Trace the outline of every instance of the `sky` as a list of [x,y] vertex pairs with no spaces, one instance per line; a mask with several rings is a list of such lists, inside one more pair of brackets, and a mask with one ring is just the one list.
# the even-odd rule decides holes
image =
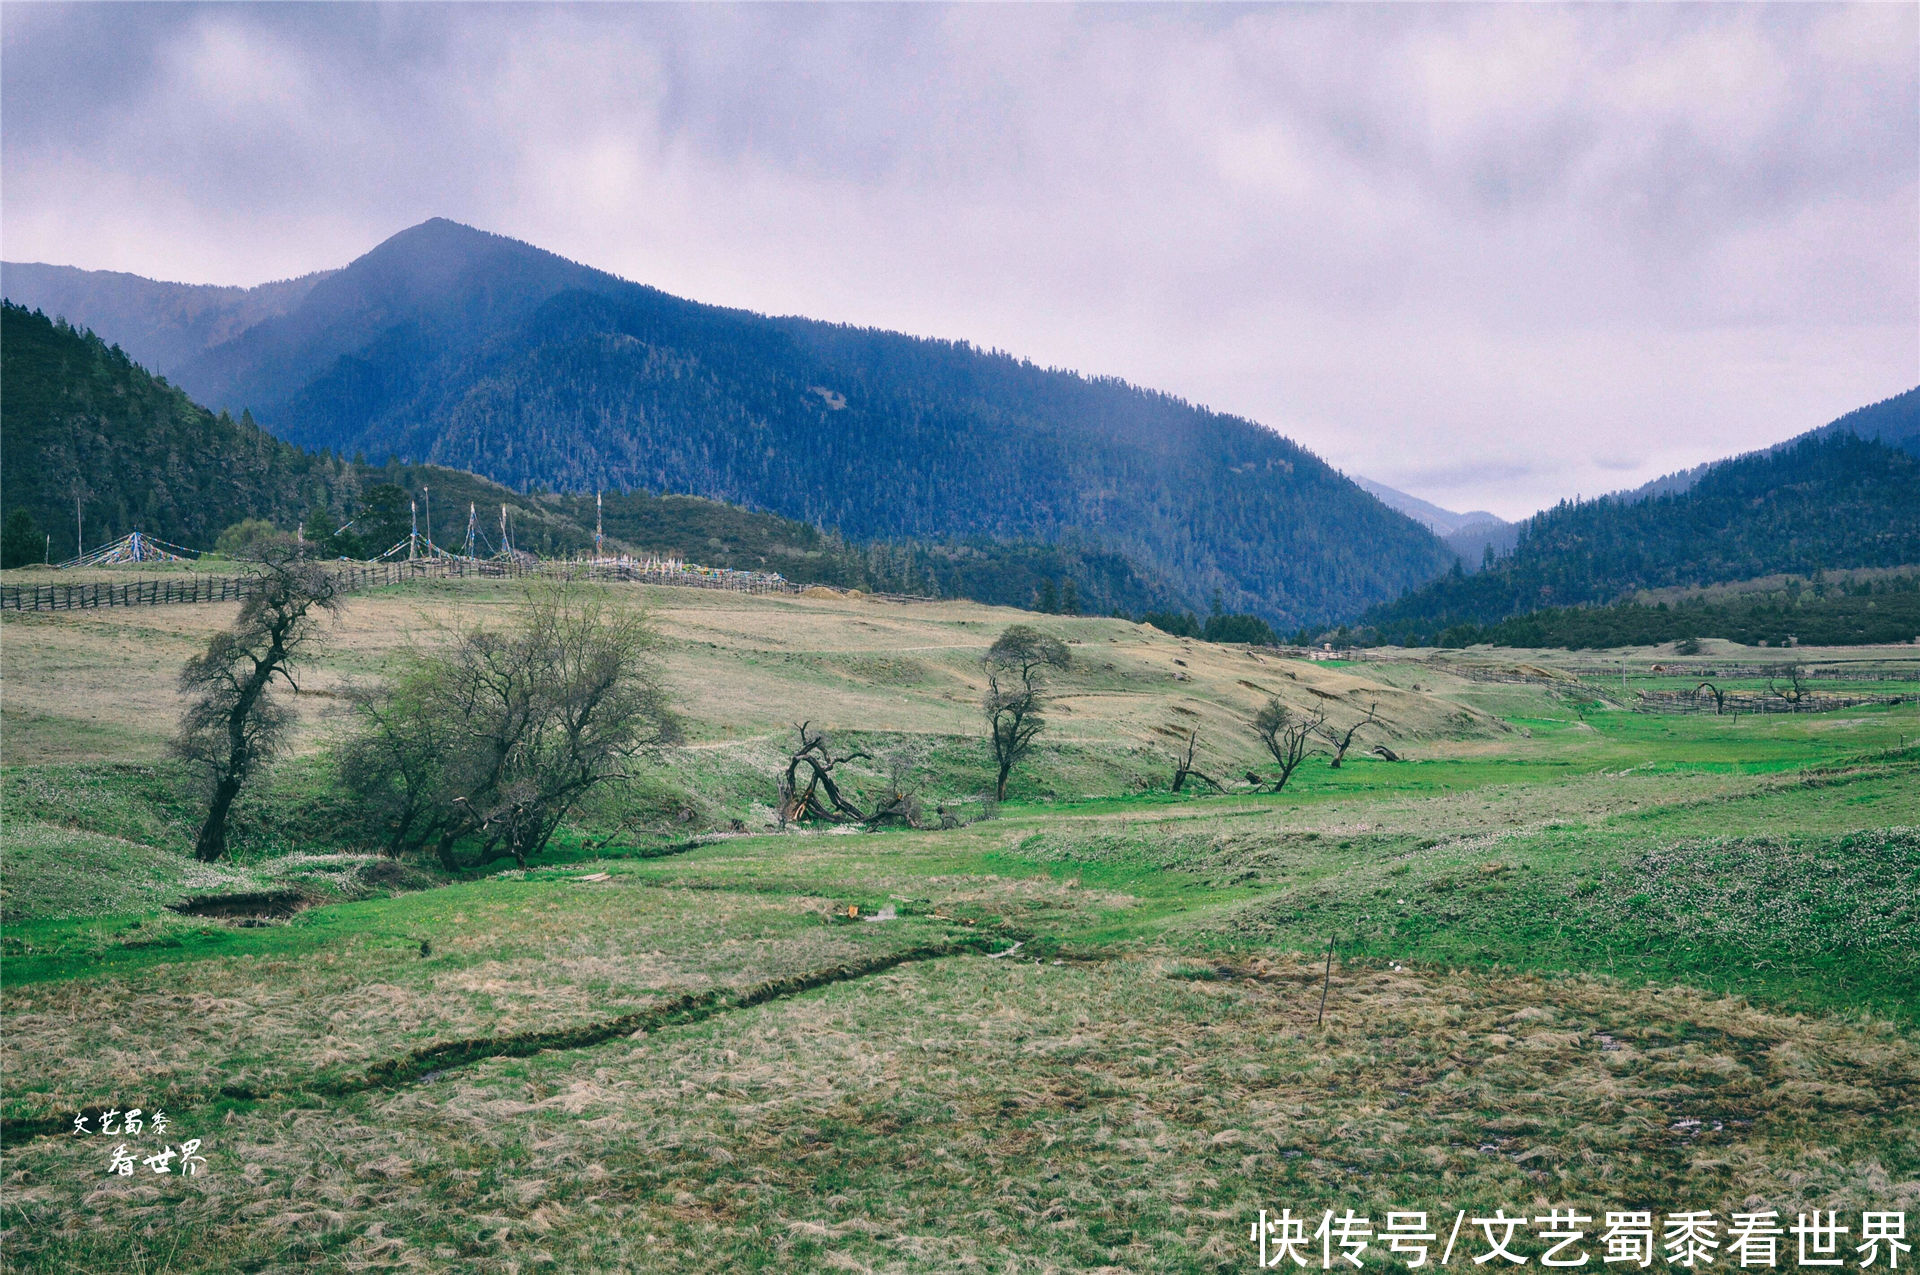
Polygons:
[[9,3],[0,9],[0,253],[182,281],[249,284],[342,265],[409,224],[444,215],[697,300],[968,340],[1054,365],[1146,384],[1277,429],[1340,466],[1457,510],[1482,508],[1510,517],[1779,440],[1920,383],[1920,7],[1912,4],[1161,5],[82,5]]

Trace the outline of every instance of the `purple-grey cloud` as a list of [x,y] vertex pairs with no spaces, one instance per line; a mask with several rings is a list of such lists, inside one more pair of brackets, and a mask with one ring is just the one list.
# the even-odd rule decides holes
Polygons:
[[1349,468],[1447,505],[1519,514],[1575,491],[1597,492],[1780,438],[1920,381],[1920,24],[1913,6],[844,6],[178,5],[10,5],[0,12],[0,223],[6,255],[200,281],[253,282],[339,264],[415,220],[448,215],[698,299],[970,339],[1062,366],[1123,376],[1266,422]]

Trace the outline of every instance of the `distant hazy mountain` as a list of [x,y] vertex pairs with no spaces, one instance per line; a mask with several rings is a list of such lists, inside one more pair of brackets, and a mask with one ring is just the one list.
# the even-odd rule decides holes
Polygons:
[[[283,286],[269,312],[230,333],[204,318],[209,307],[180,309],[176,293],[127,287],[111,296],[70,285],[53,308],[113,341],[164,351],[156,367],[206,404],[252,413],[278,436],[315,448],[446,464],[520,487],[640,489],[692,493],[794,517],[862,541],[983,537],[1022,542],[1080,542],[1125,555],[1174,587],[1185,605],[1253,612],[1283,626],[1353,614],[1440,573],[1452,556],[1426,528],[1379,503],[1304,449],[1257,425],[1110,379],[1089,379],[955,343],[697,305],[515,242],[436,219],[397,235],[342,270]],[[251,292],[218,305],[254,304]]]
[[0,265],[0,289],[8,300],[104,333],[138,364],[171,375],[207,350],[233,338],[262,321],[285,313],[300,303],[325,273],[245,288],[159,282],[130,274],[33,263],[4,263]]
[[1498,520],[1491,522],[1470,524],[1455,532],[1441,538],[1469,573],[1479,570],[1487,560],[1486,555],[1490,551],[1495,558],[1504,557],[1516,548],[1524,524]]
[[1556,506],[1523,523],[1515,551],[1476,575],[1449,575],[1368,612],[1362,620],[1390,639],[1433,639],[1454,625],[1485,625],[1539,608],[1612,601],[1637,589],[1703,585],[1782,573],[1808,574],[1824,569],[1920,564],[1920,457],[1847,432],[1816,431],[1788,445],[1713,464],[1688,489],[1635,499],[1611,497]]
[[1425,525],[1441,539],[1469,572],[1479,570],[1490,547],[1497,557],[1511,551],[1518,538],[1519,524],[1510,523],[1486,511],[1456,513],[1381,483],[1359,476],[1352,476],[1355,483],[1390,507]]
[[1456,513],[1409,494],[1361,476],[1351,476],[1355,483],[1390,507],[1425,525],[1438,536],[1446,537],[1467,528],[1490,524],[1501,524],[1505,521],[1486,511]]

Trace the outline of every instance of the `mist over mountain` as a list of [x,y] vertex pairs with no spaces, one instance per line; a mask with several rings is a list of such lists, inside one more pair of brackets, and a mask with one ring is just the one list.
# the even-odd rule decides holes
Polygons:
[[[679,299],[511,240],[436,219],[396,235],[345,268],[254,298],[255,289],[188,308],[169,284],[108,294],[70,281],[53,310],[113,341],[161,351],[154,366],[211,408],[251,412],[272,433],[304,446],[464,468],[519,489],[689,492],[802,520],[857,541],[989,539],[1047,543],[1071,541],[1132,558],[1197,610],[1218,602],[1286,626],[1350,616],[1439,574],[1453,557],[1429,530],[1379,502],[1306,450],[1260,426],[1112,379],[1080,377],[960,343],[731,310]],[[47,282],[27,277],[16,300],[50,308],[26,287]]]

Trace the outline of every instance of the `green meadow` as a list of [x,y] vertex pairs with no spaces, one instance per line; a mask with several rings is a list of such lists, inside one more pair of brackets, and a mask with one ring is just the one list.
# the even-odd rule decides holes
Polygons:
[[[164,749],[177,705],[169,675],[227,616],[215,605],[9,618],[4,633],[3,1038],[6,1188],[0,1262],[24,1270],[1219,1271],[1251,1268],[1259,1210],[1454,1211],[1920,1209],[1920,690],[1920,649],[1889,647],[1835,686],[1906,699],[1827,712],[1724,716],[1636,711],[1634,690],[1691,687],[1662,650],[1608,652],[1630,679],[1567,671],[1594,652],[1386,652],[1330,663],[1182,640],[1116,619],[1038,617],[969,604],[624,590],[652,613],[690,743],[583,809],[524,872],[505,859],[459,878],[343,843],[329,751],[346,721],[342,693],[451,621],[511,614],[513,590],[480,583],[379,591],[354,600],[302,684],[295,749],[245,801],[232,862],[193,862],[194,792]],[[956,815],[946,830],[773,829],[773,777],[802,719],[871,748],[913,743],[926,805]],[[1035,620],[1073,645],[1040,752],[998,804],[976,716],[980,652],[1015,620]],[[1261,758],[1245,722],[1269,693],[1345,722],[1376,706],[1381,723],[1335,768],[1316,756],[1279,793],[1247,791]],[[117,1138],[71,1132],[76,1114],[162,1108],[207,1161],[196,1175],[106,1172]],[[1197,729],[1201,764],[1228,792],[1168,791],[1174,741]],[[1722,650],[1706,658],[1761,663],[1787,652]],[[282,899],[251,912],[218,899]]]

